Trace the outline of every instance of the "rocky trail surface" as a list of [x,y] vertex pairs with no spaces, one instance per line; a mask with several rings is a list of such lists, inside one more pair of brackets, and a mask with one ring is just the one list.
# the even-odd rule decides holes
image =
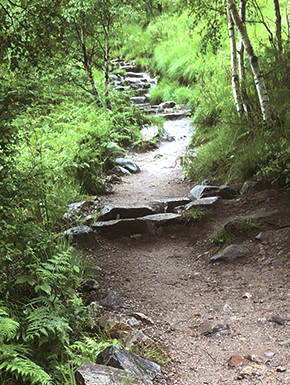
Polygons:
[[[145,314],[150,319],[142,329],[143,333],[157,343],[168,355],[170,361],[162,369],[162,375],[153,381],[157,384],[169,385],[216,384],[290,384],[290,270],[290,217],[289,193],[281,190],[266,189],[258,185],[231,199],[219,199],[210,206],[210,211],[198,221],[191,224],[175,224],[158,233],[130,234],[109,239],[99,234],[97,243],[87,252],[90,259],[103,270],[98,280],[103,287],[116,291],[122,301],[122,307],[112,309],[114,314],[129,316],[132,312]],[[191,128],[188,118],[166,122],[165,129],[168,138],[173,137],[172,141],[161,141],[157,149],[144,153],[131,153],[127,156],[139,165],[141,172],[133,175],[123,176],[121,183],[114,185],[115,194],[101,197],[101,205],[130,206],[151,206],[154,201],[187,196],[196,183],[182,180],[180,161],[188,140]],[[232,227],[233,243],[244,250],[235,261],[230,250],[230,258],[210,260],[217,252],[207,238],[217,226]],[[235,219],[255,215],[259,220],[258,227],[235,226]]]

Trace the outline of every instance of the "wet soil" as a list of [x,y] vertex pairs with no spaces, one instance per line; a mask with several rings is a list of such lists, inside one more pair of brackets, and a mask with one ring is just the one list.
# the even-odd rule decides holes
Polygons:
[[[262,190],[251,190],[233,200],[219,200],[209,213],[195,224],[172,228],[159,237],[147,236],[136,238],[127,237],[114,240],[100,239],[91,257],[103,270],[104,274],[100,279],[104,287],[115,289],[124,300],[125,305],[121,312],[140,311],[153,319],[154,325],[143,331],[154,339],[169,355],[169,364],[163,368],[163,376],[157,380],[157,384],[179,385],[206,384],[290,384],[290,238],[290,194],[283,190],[266,189]],[[165,130],[176,139],[171,142],[162,142],[156,150],[141,154],[131,153],[127,156],[136,161],[142,171],[138,174],[124,177],[122,183],[115,186],[115,195],[102,197],[102,204],[127,205],[149,205],[156,199],[182,197],[188,194],[195,182],[182,181],[180,158],[183,154],[190,135],[190,120],[183,119],[166,123]],[[216,227],[242,215],[277,210],[273,215],[257,228],[237,232],[233,243],[243,243],[248,249],[247,256],[232,263],[219,262],[211,263],[209,258],[216,253],[207,238]],[[274,355],[264,366],[259,362],[259,370],[253,371],[242,379],[238,379],[241,367],[229,367],[228,360],[233,355],[245,356],[255,349],[271,351]],[[217,338],[202,335],[200,325],[206,321],[228,325],[230,331],[227,335]],[[274,315],[285,320],[284,326],[270,321]],[[255,362],[245,360],[243,366],[254,366]],[[259,240],[255,238],[261,231],[263,236]]]

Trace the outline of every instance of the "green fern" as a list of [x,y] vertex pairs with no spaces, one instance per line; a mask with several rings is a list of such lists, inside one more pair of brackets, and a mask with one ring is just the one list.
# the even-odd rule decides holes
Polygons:
[[0,306],[0,382],[3,377],[6,378],[9,374],[17,380],[29,381],[32,384],[51,385],[52,383],[51,377],[38,365],[28,358],[30,352],[27,346],[12,341],[16,336],[20,326],[18,322],[8,317],[8,313],[6,309]]
[[54,312],[48,307],[43,306],[38,308],[33,309],[27,317],[28,325],[25,335],[25,341],[33,341],[38,340],[38,345],[40,346],[45,343],[52,339],[50,337],[57,337],[62,344],[69,344],[69,334],[72,330],[70,327],[67,319],[63,317],[58,313]]
[[4,370],[11,373],[17,380],[20,378],[25,381],[29,381],[31,384],[52,385],[52,381],[50,376],[40,366],[36,364],[28,358],[19,357],[11,358],[12,359],[2,362],[0,365],[0,374]]

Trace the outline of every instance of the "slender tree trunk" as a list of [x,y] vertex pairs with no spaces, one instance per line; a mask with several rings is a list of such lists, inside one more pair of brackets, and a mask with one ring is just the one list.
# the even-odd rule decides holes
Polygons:
[[[238,48],[239,58],[238,62],[239,66],[239,74],[240,82],[241,94],[243,102],[243,106],[246,113],[248,114],[250,113],[249,98],[247,93],[245,84],[246,78],[245,66],[244,59],[244,53],[245,49],[243,44],[242,39],[240,39],[239,50]],[[246,0],[240,0],[239,9],[239,14],[241,19],[243,23],[245,23],[246,11]]]
[[100,99],[100,98],[95,82],[93,77],[92,70],[88,56],[87,52],[85,36],[84,28],[82,25],[81,30],[81,42],[82,48],[83,64],[85,71],[89,79],[89,81],[91,85],[92,90],[92,94],[98,98],[99,101]]
[[229,33],[230,42],[231,50],[231,59],[232,81],[232,86],[234,98],[236,106],[238,113],[242,114],[244,112],[243,105],[241,101],[240,90],[240,85],[238,72],[237,55],[237,48],[236,43],[235,28],[233,20],[229,10],[229,8],[227,8],[228,29]]
[[110,36],[110,19],[108,18],[106,27],[105,25],[104,28],[105,36],[104,53],[104,57],[105,87],[105,97],[106,107],[110,110],[111,106],[109,99],[109,89],[110,77],[109,79],[110,73],[110,44],[109,40]]
[[261,109],[263,118],[265,122],[270,122],[272,118],[272,113],[271,106],[266,87],[263,75],[259,64],[258,57],[256,56],[247,32],[246,26],[242,21],[240,17],[234,0],[228,0],[228,5],[230,13],[237,28],[239,32],[242,41],[248,56],[253,73],[260,104]]
[[276,37],[278,48],[278,52],[279,58],[282,58],[283,53],[282,40],[282,35],[281,18],[281,14],[280,9],[279,0],[274,0],[275,13],[276,17]]

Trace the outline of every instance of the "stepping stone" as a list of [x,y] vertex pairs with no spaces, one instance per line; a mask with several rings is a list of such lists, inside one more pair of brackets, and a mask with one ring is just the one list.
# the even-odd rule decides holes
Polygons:
[[190,191],[189,196],[190,199],[193,200],[199,199],[207,197],[213,197],[218,196],[222,198],[223,199],[231,199],[237,196],[238,192],[237,190],[233,189],[232,188],[225,185],[221,186],[198,185],[197,185]]
[[155,213],[155,212],[152,208],[147,206],[133,207],[118,207],[106,206],[101,210],[102,216],[98,218],[98,221],[106,221],[118,219],[124,219],[142,217],[148,215],[156,214]]
[[128,219],[124,219],[105,221],[95,222],[92,226],[93,230],[99,231],[103,234],[112,239],[120,237],[129,236],[135,234],[144,234],[148,232],[147,227],[145,222],[140,222],[133,218]]
[[132,102],[139,105],[140,104],[142,104],[146,102],[147,98],[146,96],[134,96],[136,97],[132,97],[130,98]]
[[176,224],[181,223],[181,215],[172,213],[157,213],[159,214],[149,215],[145,216],[137,219],[137,221],[143,223],[141,222],[152,223],[161,226],[161,225]]
[[156,200],[152,203],[157,207],[157,211],[165,212],[169,212],[173,213],[176,206],[183,206],[191,202],[192,201],[188,198],[184,197],[181,198],[173,198],[158,200]]
[[183,212],[187,211],[194,207],[206,206],[210,206],[217,202],[218,201],[218,197],[209,197],[205,198],[197,199],[196,200],[189,203],[184,206],[184,205],[179,206],[174,209],[174,212],[180,214]]
[[99,231],[110,238],[116,238],[125,236],[129,236],[135,234],[144,234],[159,235],[159,230],[162,226],[182,224],[181,215],[170,213],[162,213],[160,214],[149,215],[142,217],[136,218],[124,219],[105,221],[95,222],[91,227],[95,230]]
[[143,78],[147,77],[143,75],[146,75],[146,73],[130,72],[126,71],[128,77],[135,78]]

